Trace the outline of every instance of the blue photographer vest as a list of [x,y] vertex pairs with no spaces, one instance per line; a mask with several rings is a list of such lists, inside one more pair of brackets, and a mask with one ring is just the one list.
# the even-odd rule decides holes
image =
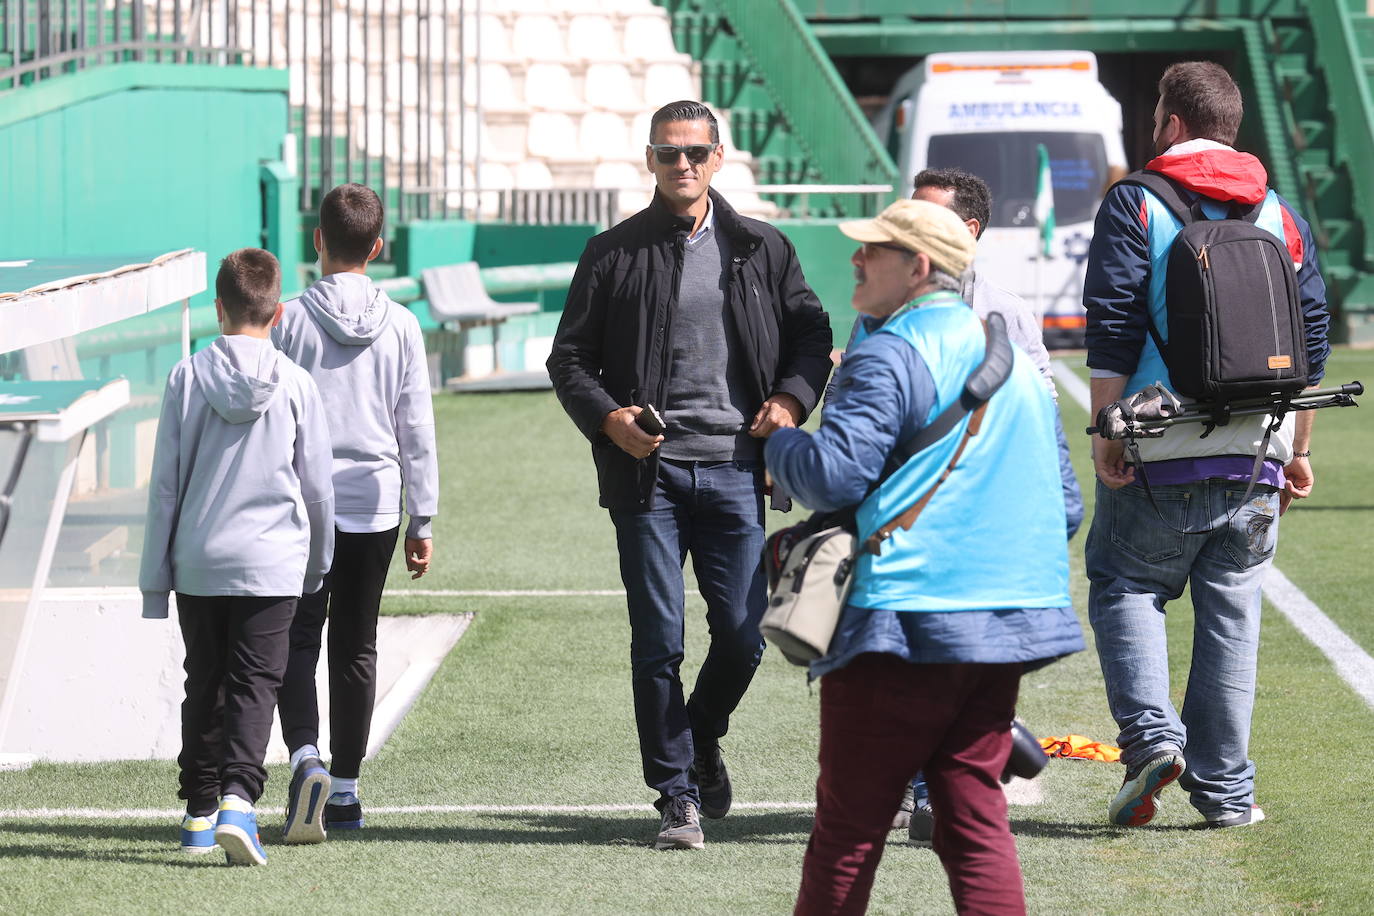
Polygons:
[[[1069,605],[1065,515],[1053,403],[1025,354],[1017,348],[1012,375],[990,401],[979,433],[971,439],[953,473],[941,486],[909,532],[898,530],[884,545],[881,556],[860,554],[849,603],[860,607],[898,611],[948,611],[1064,607]],[[979,318],[954,293],[935,294],[918,300],[875,332],[895,334],[915,348],[934,378],[937,400],[925,421],[929,423],[960,396],[969,373],[983,360],[986,338]],[[938,480],[964,437],[968,416],[943,438],[911,458],[860,505],[858,512],[859,542],[911,506]]]

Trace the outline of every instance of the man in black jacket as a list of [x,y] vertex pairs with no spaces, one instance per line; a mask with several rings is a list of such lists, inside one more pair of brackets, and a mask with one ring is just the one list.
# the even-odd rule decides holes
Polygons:
[[[832,339],[828,318],[803,276],[792,245],[776,228],[738,215],[709,185],[723,158],[717,121],[705,105],[683,100],[654,113],[645,160],[658,185],[651,206],[589,241],[577,269],[547,367],[563,407],[591,443],[603,507],[611,510],[629,606],[633,694],[644,773],[663,818],[655,848],[703,848],[698,812],[717,819],[729,811],[733,790],[717,744],[752,678],[764,645],[757,627],[766,605],[766,584],[760,561],[764,538],[762,440],[778,428],[800,425],[816,403],[829,373]],[[691,696],[685,703],[679,669],[684,656],[684,559],[691,553],[712,639]],[[660,412],[666,430],[653,436],[636,421],[650,405]]]

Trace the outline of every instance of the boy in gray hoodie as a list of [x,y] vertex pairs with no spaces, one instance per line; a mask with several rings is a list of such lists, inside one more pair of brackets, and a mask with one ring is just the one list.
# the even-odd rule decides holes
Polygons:
[[182,850],[201,853],[222,847],[230,864],[265,864],[254,807],[267,777],[263,764],[278,690],[287,664],[289,630],[299,595],[317,590],[330,565],[335,535],[329,435],[318,390],[310,376],[272,347],[268,331],[281,317],[279,263],[269,252],[249,248],[231,253],[222,263],[216,279],[216,306],[223,334],[207,348],[173,366],[165,390],[154,457],[139,583],[144,599],[143,617],[167,618],[169,591],[177,591],[178,620],[186,648],[179,797],[188,802],[181,832]]
[[[357,781],[367,748],[375,696],[377,616],[401,522],[402,488],[409,517],[403,548],[407,567],[416,579],[428,570],[432,550],[431,519],[438,511],[438,476],[433,413],[422,334],[413,313],[391,301],[365,274],[365,267],[382,249],[383,205],[371,188],[347,183],[330,191],[322,200],[315,242],[324,275],[299,298],[285,303],[282,322],[273,331],[273,342],[314,378],[320,390],[332,435],[337,529],[335,563],[319,593],[302,596],[292,627],[290,657],[279,699],[283,736],[293,756],[285,835],[287,843],[318,843],[326,838],[326,829],[356,829],[364,826]],[[331,768],[326,772],[321,758],[315,677],[326,616],[329,622],[328,657]]]

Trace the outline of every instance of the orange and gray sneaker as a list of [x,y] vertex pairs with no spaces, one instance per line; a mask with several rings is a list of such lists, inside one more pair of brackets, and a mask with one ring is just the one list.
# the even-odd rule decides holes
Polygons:
[[1154,755],[1137,767],[1128,771],[1121,788],[1109,806],[1109,820],[1119,826],[1143,826],[1152,820],[1159,809],[1159,794],[1169,784],[1175,781],[1184,773],[1186,766],[1182,752],[1171,747]]

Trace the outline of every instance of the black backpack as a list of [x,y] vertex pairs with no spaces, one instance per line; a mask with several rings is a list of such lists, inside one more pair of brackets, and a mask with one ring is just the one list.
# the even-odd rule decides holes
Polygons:
[[1179,184],[1162,173],[1142,169],[1127,176],[1120,183],[1141,186],[1156,195],[1184,225],[1169,249],[1165,292],[1168,341],[1166,345],[1151,315],[1148,326],[1178,394],[1214,406],[1214,420],[1220,425],[1227,421],[1226,405],[1236,400],[1297,395],[1308,386],[1308,363],[1301,301],[1291,256],[1282,240],[1255,225],[1264,201],[1249,207],[1233,202],[1228,219],[1208,219],[1199,202],[1186,204]]

